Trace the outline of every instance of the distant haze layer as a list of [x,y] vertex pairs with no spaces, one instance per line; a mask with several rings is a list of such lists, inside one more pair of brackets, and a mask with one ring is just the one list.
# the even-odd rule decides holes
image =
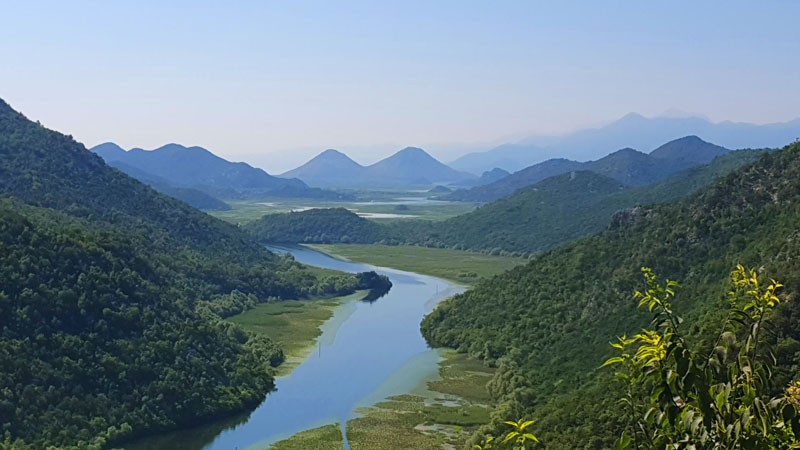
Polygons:
[[[284,173],[327,148],[337,148],[367,166],[409,145],[423,148],[442,161],[534,135],[549,135],[605,123],[635,110],[652,118],[674,108],[708,116],[711,120],[762,123],[786,122],[800,115],[800,59],[793,57],[800,45],[796,27],[800,1],[759,2],[731,0],[724,3],[681,0],[666,2],[490,2],[434,1],[374,2],[306,0],[297,2],[65,2],[45,0],[34,2],[4,2],[0,15],[9,18],[0,29],[0,60],[11,62],[0,66],[0,94],[15,107],[49,127],[70,132],[78,140],[90,146],[109,141],[128,147],[154,148],[169,142],[213,148],[226,160],[251,162],[271,173]],[[700,135],[723,146],[730,144]]]

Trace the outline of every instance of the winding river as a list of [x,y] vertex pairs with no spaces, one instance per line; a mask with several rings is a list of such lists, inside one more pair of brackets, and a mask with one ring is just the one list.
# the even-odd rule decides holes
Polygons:
[[323,326],[316,350],[288,375],[276,379],[276,388],[254,411],[218,422],[146,438],[126,446],[125,450],[239,450],[264,449],[270,444],[302,431],[328,424],[340,423],[344,433],[346,421],[357,416],[357,408],[372,405],[390,396],[410,392],[424,380],[436,374],[440,357],[438,353],[428,347],[419,330],[420,321],[439,301],[463,291],[462,287],[440,279],[413,273],[343,261],[304,247],[270,247],[275,252],[290,252],[300,263],[353,273],[374,270],[389,277],[394,285],[387,295],[372,303],[354,301],[343,304]]

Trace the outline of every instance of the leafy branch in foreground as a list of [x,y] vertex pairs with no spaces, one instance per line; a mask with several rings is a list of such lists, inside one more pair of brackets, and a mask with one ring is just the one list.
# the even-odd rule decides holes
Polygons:
[[757,271],[739,266],[731,273],[730,310],[723,328],[710,350],[705,352],[690,348],[678,330],[682,320],[672,312],[672,300],[679,285],[671,279],[660,285],[652,269],[642,268],[647,290],[635,294],[640,306],[654,313],[651,330],[644,330],[630,338],[625,336],[611,344],[620,354],[609,359],[602,366],[618,366],[616,376],[626,385],[626,393],[619,403],[629,424],[615,444],[615,449],[783,449],[800,448],[794,436],[800,436],[800,384],[794,383],[785,389],[782,395],[771,397],[771,370],[777,363],[768,339],[773,333],[768,318],[780,299],[776,294],[782,285],[774,280],[763,284]]
[[507,433],[500,442],[498,447],[494,447],[496,442],[494,436],[486,436],[482,444],[473,446],[473,450],[489,450],[495,448],[509,448],[512,450],[526,450],[540,443],[539,439],[533,434],[526,429],[535,423],[535,420],[525,420],[521,419],[517,421],[505,421],[504,423],[512,427],[512,430]]

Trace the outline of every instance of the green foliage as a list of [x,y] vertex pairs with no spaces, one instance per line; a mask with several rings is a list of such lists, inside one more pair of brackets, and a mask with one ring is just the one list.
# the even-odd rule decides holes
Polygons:
[[245,226],[246,230],[257,239],[263,242],[282,243],[374,243],[381,238],[381,230],[379,225],[366,219],[360,217],[344,208],[329,208],[325,209],[314,209],[298,212],[265,215],[260,219]]
[[783,286],[773,280],[766,286],[762,286],[757,271],[738,266],[731,276],[730,307],[728,318],[710,350],[690,346],[681,334],[680,325],[682,321],[671,309],[677,283],[668,279],[664,285],[659,284],[652,270],[644,268],[646,291],[636,293],[640,307],[646,307],[655,314],[650,329],[646,329],[630,338],[624,337],[612,345],[621,354],[607,360],[603,366],[616,366],[620,368],[616,375],[626,387],[626,393],[619,405],[630,423],[615,444],[615,449],[780,449],[797,448],[795,432],[800,430],[800,420],[794,407],[784,395],[771,397],[772,369],[777,361],[767,338],[770,314],[780,301],[775,291]]
[[[764,154],[759,161],[716,182],[709,189],[681,202],[631,210],[616,216],[606,231],[534,257],[528,264],[477,284],[474,288],[443,303],[422,322],[422,332],[431,345],[455,348],[498,368],[488,389],[499,402],[491,423],[481,431],[497,435],[505,418],[537,415],[541,429],[537,436],[553,448],[590,449],[611,448],[628,421],[617,413],[616,402],[625,392],[608,371],[598,369],[597,365],[611,355],[607,343],[611,338],[642,329],[648,323],[625,298],[639,286],[640,269],[643,264],[672,279],[682,279],[681,299],[672,306],[683,319],[684,338],[691,346],[714,340],[726,320],[728,301],[719,295],[728,283],[730,266],[760,264],[783,276],[785,299],[797,299],[800,275],[796,262],[800,256],[800,145],[794,144],[781,151]],[[778,364],[771,370],[774,386],[786,386],[800,368],[800,302],[786,301],[775,308],[771,321],[776,335],[770,338]]]
[[402,220],[384,223],[377,223],[359,217],[343,209],[321,209],[278,215],[269,215],[247,226],[248,231],[262,241],[300,243],[377,243],[394,245],[407,244],[439,248],[479,251],[493,255],[516,256],[538,253],[602,230],[617,211],[643,204],[662,203],[677,199],[708,186],[714,179],[753,161],[764,152],[756,151],[737,151],[715,159],[711,164],[677,173],[666,179],[646,186],[628,187],[610,177],[589,171],[572,172],[555,176],[523,189],[507,197],[480,207],[474,211],[441,221],[415,220]]
[[662,203],[682,198],[707,186],[716,178],[755,160],[763,151],[738,151],[715,159],[711,164],[677,173],[666,179],[646,186],[628,187],[610,177],[589,171],[572,172],[552,177],[520,190],[511,195],[480,207],[474,211],[437,223],[418,221],[404,221],[388,225],[384,242],[410,244],[449,248],[456,247],[496,254],[524,254],[539,253],[604,229],[616,211],[640,205]]
[[504,421],[504,424],[509,426],[513,429],[507,432],[501,440],[496,440],[493,436],[489,435],[484,438],[482,444],[477,444],[473,446],[473,450],[486,450],[507,448],[511,450],[528,450],[540,444],[540,440],[526,428],[535,424],[536,420],[525,420],[521,419],[517,421]]
[[0,203],[0,276],[3,280],[0,297],[0,415],[0,432],[38,447],[53,445],[69,448],[97,448],[149,429],[166,428],[232,412],[258,402],[272,387],[269,367],[281,361],[281,351],[268,341],[250,339],[246,333],[232,325],[195,311],[193,290],[185,285],[167,283],[162,279],[177,275],[157,260],[147,260],[126,242],[125,236],[78,225],[59,213],[33,209],[4,201]]
[[[102,448],[133,436],[227,415],[257,404],[273,386],[272,367],[283,361],[283,353],[272,341],[251,335],[220,318],[271,298],[305,298],[337,285],[336,279],[323,286],[316,274],[289,258],[273,255],[236,228],[173,200],[109,167],[74,140],[29,121],[0,100],[0,359],[0,448]],[[357,285],[355,277],[345,276],[347,286]]]

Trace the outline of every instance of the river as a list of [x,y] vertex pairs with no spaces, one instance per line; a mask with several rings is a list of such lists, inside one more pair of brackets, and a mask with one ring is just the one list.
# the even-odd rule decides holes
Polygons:
[[125,446],[125,450],[240,450],[263,449],[270,444],[302,431],[328,424],[340,423],[344,433],[346,421],[357,416],[357,408],[372,405],[390,396],[410,392],[424,380],[436,375],[440,355],[428,347],[419,330],[420,320],[442,300],[463,291],[462,287],[437,278],[413,273],[343,261],[313,250],[301,247],[270,247],[273,251],[290,252],[297,261],[310,265],[353,273],[373,270],[390,278],[394,285],[388,294],[373,303],[353,301],[340,306],[323,326],[315,351],[288,375],[276,379],[276,388],[255,410],[224,420],[146,438]]

